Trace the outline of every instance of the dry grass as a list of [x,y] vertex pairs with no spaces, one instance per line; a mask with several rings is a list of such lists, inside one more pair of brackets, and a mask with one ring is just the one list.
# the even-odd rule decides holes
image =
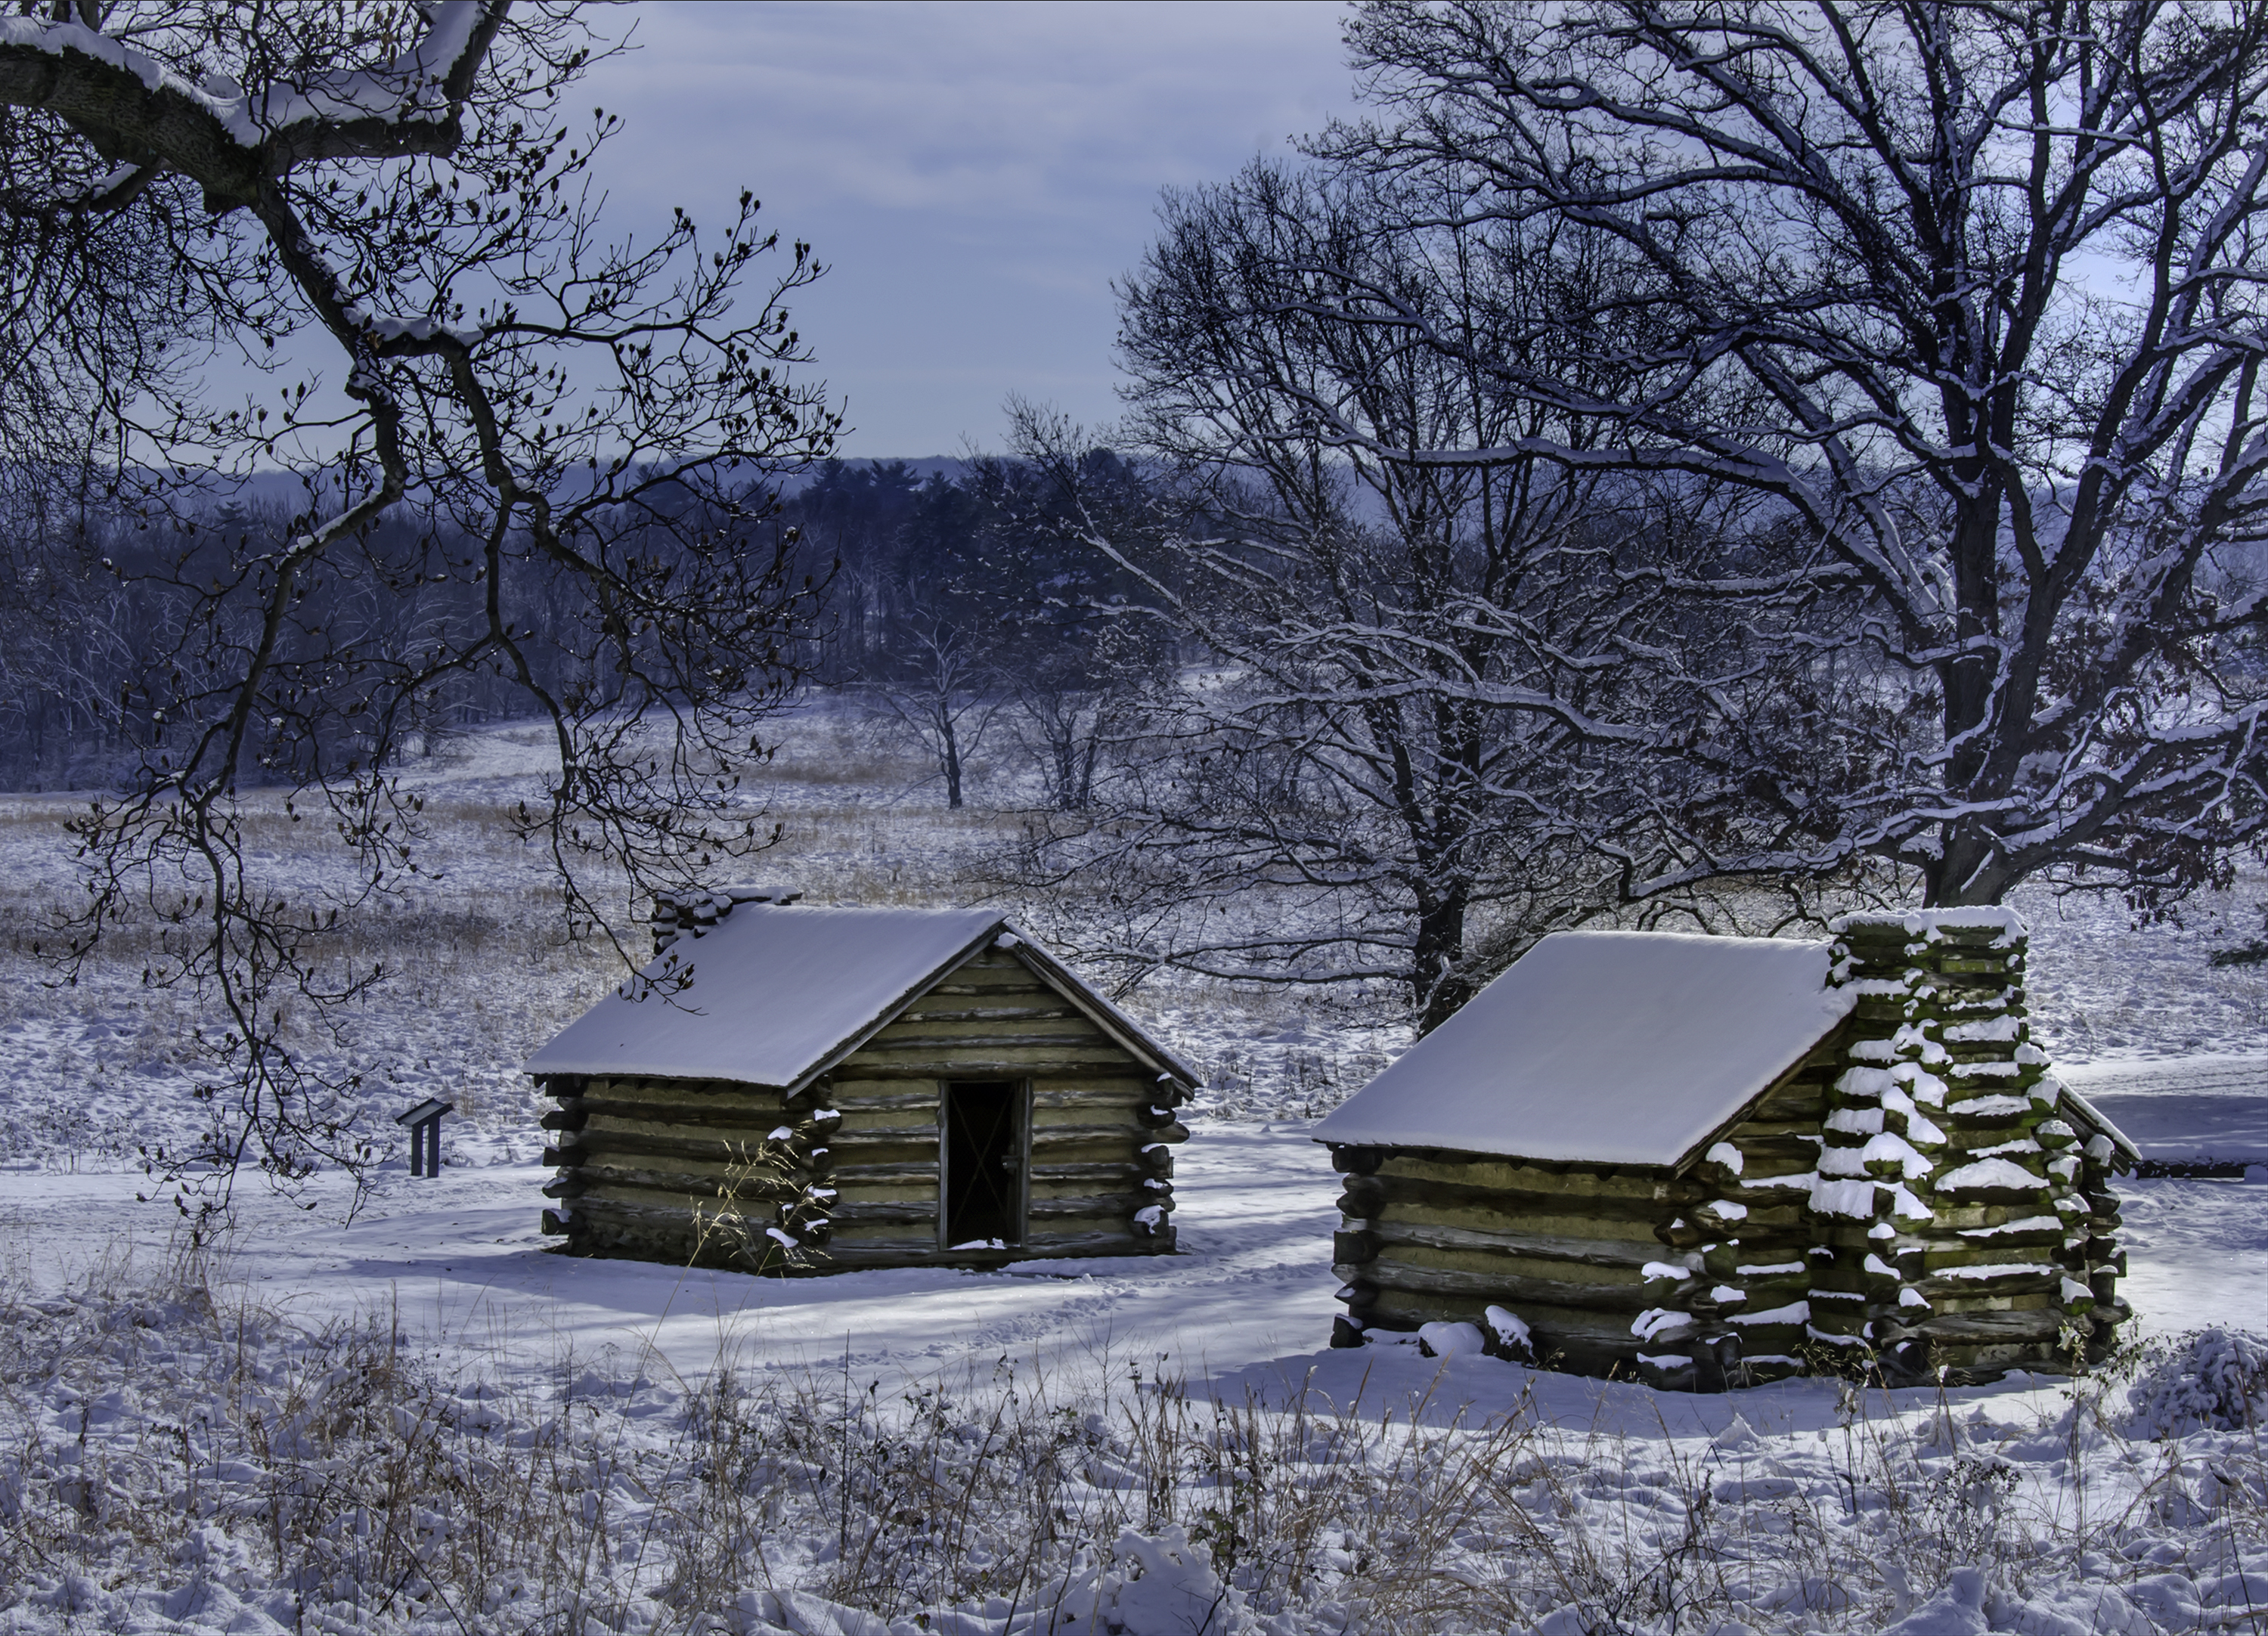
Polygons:
[[[2079,1382],[2060,1417],[2029,1430],[2069,1442],[2062,1477],[2002,1457],[1946,1412],[1920,1426],[1874,1412],[1854,1389],[1821,1455],[1798,1460],[1789,1444],[1591,1434],[1547,1423],[1530,1403],[1469,1424],[1421,1404],[1361,1415],[1296,1391],[1282,1402],[1217,1401],[1107,1357],[1053,1371],[1005,1358],[967,1361],[898,1391],[850,1375],[724,1367],[700,1382],[673,1381],[652,1357],[591,1368],[563,1353],[536,1369],[497,1341],[436,1349],[385,1310],[306,1333],[218,1277],[210,1257],[185,1256],[150,1281],[107,1266],[67,1300],[0,1300],[0,1623],[11,1629],[126,1628],[180,1586],[214,1583],[302,1630],[524,1632],[801,1630],[796,1596],[887,1618],[1012,1633],[1089,1628],[1086,1611],[1126,1590],[1130,1537],[1196,1544],[1192,1631],[1498,1632],[1546,1618],[1554,1632],[1872,1630],[1970,1567],[2008,1596],[2146,1581],[2177,1566],[2219,1597],[2213,1628],[2262,1630],[2268,1621],[2227,1598],[2229,1571],[2268,1565],[2268,1471],[2257,1442],[2223,1436],[2212,1450],[2127,1441],[2102,1413],[2107,1382]],[[2098,1487],[2092,1509],[2070,1503],[2088,1472]],[[1162,1636],[1124,1610],[1127,1631]]]

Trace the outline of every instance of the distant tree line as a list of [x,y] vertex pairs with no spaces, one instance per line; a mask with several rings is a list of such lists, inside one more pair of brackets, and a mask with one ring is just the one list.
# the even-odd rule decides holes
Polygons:
[[[967,760],[990,726],[1032,748],[1049,802],[1085,806],[1118,699],[1163,676],[1178,650],[1170,631],[1125,617],[1134,579],[1084,538],[1049,469],[1030,461],[992,456],[923,474],[902,461],[822,461],[805,481],[757,487],[738,498],[740,555],[809,590],[809,606],[779,630],[772,658],[783,676],[863,693],[933,750],[951,805],[962,803]],[[178,739],[228,704],[225,692],[201,692],[194,674],[258,624],[262,604],[239,566],[280,550],[324,500],[324,473],[305,482],[270,478],[175,497],[164,509],[137,505],[110,474],[16,483],[0,501],[0,788],[107,788],[171,733]],[[319,652],[333,667],[250,726],[238,776],[255,784],[298,777],[311,757],[335,765],[424,755],[447,737],[485,723],[526,717],[527,685],[578,700],[603,688],[600,663],[576,640],[585,622],[576,577],[538,554],[504,558],[504,599],[519,612],[525,672],[502,657],[439,671],[388,697],[382,722],[351,699],[432,652],[464,650],[488,615],[481,541],[450,517],[406,505],[367,527],[353,565],[310,574],[298,587],[277,660],[287,667]],[[622,550],[666,575],[685,531],[701,532],[703,496],[660,485],[613,519]],[[1156,504],[1147,481],[1108,449],[1075,456],[1079,505],[1132,511]]]
[[[262,481],[173,497],[165,507],[137,505],[112,474],[83,473],[77,479],[19,483],[0,497],[0,789],[110,789],[148,758],[224,719],[234,702],[225,684],[245,646],[262,637],[262,587],[244,568],[280,553],[325,502],[324,482]],[[584,640],[592,614],[577,576],[537,554],[502,557],[500,601],[515,610],[517,653],[436,666],[434,658],[473,649],[490,612],[482,541],[453,519],[406,505],[368,525],[354,556],[304,575],[269,658],[282,682],[247,724],[235,776],[250,785],[294,782],[326,770],[372,769],[428,755],[442,740],[483,723],[526,718],[530,686],[579,709],[609,691],[608,660]],[[809,566],[771,498],[747,497],[733,555],[754,578],[805,587],[806,608],[778,623],[772,657],[791,674],[816,661],[826,564]],[[685,567],[682,535],[705,533],[703,497],[664,486],[608,518],[622,550],[662,578]],[[666,637],[651,630],[631,645],[655,647]]]

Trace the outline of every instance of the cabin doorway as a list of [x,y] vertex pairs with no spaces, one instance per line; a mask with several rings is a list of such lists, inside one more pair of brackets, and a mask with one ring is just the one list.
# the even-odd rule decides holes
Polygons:
[[1014,1081],[952,1081],[944,1085],[942,1133],[942,1217],[946,1249],[1007,1248],[1020,1245],[1024,1234],[1027,1129],[1025,1087]]

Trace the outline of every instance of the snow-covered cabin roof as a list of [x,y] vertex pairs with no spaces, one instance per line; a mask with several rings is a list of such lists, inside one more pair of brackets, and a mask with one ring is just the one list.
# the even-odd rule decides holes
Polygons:
[[1849,1013],[1856,996],[1828,986],[1828,942],[1623,932],[1565,932],[1547,937],[1319,1124],[1315,1139],[1328,1143],[1436,1148],[1542,1161],[1674,1168],[1803,1058]]
[[826,907],[740,903],[697,936],[681,936],[639,974],[558,1034],[523,1065],[528,1074],[629,1074],[725,1080],[793,1089],[836,1064],[955,968],[994,944],[1012,950],[1133,1054],[1189,1086],[1197,1076],[1146,1037],[1138,1026],[1029,940],[998,911]]

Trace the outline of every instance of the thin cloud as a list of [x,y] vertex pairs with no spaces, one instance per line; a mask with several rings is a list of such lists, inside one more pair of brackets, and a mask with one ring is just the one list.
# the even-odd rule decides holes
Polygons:
[[637,51],[600,68],[589,89],[628,125],[604,160],[615,214],[659,215],[676,204],[713,219],[746,185],[764,200],[770,225],[813,243],[833,270],[796,313],[830,383],[850,398],[856,453],[922,454],[949,450],[998,426],[999,400],[1011,390],[1058,398],[1080,419],[1104,420],[1116,411],[1109,348],[1116,317],[1108,283],[1135,264],[1149,238],[1158,188],[1220,178],[1348,107],[1351,84],[1337,36],[1341,10],[1334,4],[784,4],[651,7],[637,15]]

